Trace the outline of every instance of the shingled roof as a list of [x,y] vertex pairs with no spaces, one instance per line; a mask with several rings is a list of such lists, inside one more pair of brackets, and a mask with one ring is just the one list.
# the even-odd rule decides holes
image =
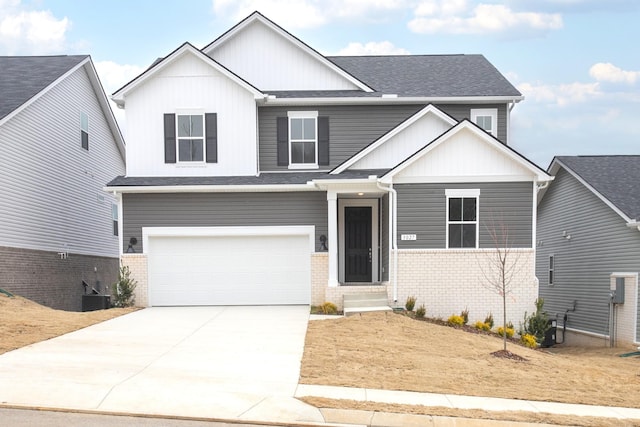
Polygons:
[[88,55],[65,56],[0,56],[0,120],[22,105],[68,71],[88,57]]
[[640,156],[634,155],[620,155],[616,156],[557,156],[554,160],[577,175],[632,220],[640,220]]
[[497,96],[520,97],[521,93],[482,55],[391,55],[387,56],[330,56],[329,60],[379,92],[385,94],[395,94],[408,97],[458,97]]

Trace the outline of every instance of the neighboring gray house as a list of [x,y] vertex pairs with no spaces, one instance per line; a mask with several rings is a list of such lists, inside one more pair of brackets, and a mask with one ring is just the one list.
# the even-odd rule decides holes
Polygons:
[[[567,315],[567,342],[586,341],[608,345],[610,339],[617,343],[640,343],[640,311],[638,307],[638,277],[640,266],[640,156],[558,156],[552,162],[548,170],[556,178],[541,195],[538,211],[537,275],[539,279],[540,296],[544,298],[546,311],[559,318],[559,326],[564,326],[563,319]],[[617,304],[612,304],[612,290],[617,289]],[[557,336],[562,341],[562,332]]]
[[118,268],[117,209],[113,195],[103,192],[104,183],[125,170],[125,152],[123,140],[89,55],[76,56],[0,57],[0,251],[0,287],[53,308],[77,311],[81,310],[82,280],[102,291],[117,279]]
[[111,96],[127,115],[127,173],[107,185],[121,200],[122,259],[139,282],[137,302],[142,305],[319,304],[329,300],[341,307],[344,294],[383,291],[390,305],[403,305],[408,296],[415,295],[431,316],[447,317],[468,307],[473,320],[501,312],[500,297],[483,288],[481,267],[486,267],[495,248],[487,229],[499,224],[510,229],[511,242],[521,261],[518,289],[508,315],[515,322],[532,309],[537,293],[533,248],[538,187],[551,177],[509,147],[509,111],[524,97],[481,55],[325,57],[256,11],[200,51],[186,42]]

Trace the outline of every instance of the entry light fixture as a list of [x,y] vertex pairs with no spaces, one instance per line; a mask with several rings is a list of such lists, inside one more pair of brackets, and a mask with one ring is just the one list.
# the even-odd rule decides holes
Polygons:
[[357,193],[358,196],[362,196],[365,194],[362,192]]
[[137,238],[135,237],[131,237],[129,241],[128,247],[126,251],[128,253],[134,253],[136,252],[134,247],[137,243]]
[[571,239],[571,235],[565,230],[562,235],[565,239],[569,240]]
[[327,244],[327,238],[325,234],[319,236],[320,246],[320,250],[323,251],[327,251],[328,249],[326,242]]

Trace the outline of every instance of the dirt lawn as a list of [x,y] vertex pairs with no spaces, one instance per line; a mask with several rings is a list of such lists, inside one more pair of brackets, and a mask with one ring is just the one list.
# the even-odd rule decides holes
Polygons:
[[95,324],[136,310],[135,308],[117,308],[88,312],[71,312],[51,309],[19,296],[9,297],[0,293],[0,354],[37,342],[45,340]]
[[534,350],[508,343],[508,350],[529,360],[524,362],[494,357],[490,353],[502,349],[502,339],[494,336],[480,335],[409,318],[400,314],[386,312],[365,314],[331,320],[309,321],[301,372],[300,383],[469,395],[640,408],[640,357],[620,358],[619,354],[635,350],[635,348],[562,349]]

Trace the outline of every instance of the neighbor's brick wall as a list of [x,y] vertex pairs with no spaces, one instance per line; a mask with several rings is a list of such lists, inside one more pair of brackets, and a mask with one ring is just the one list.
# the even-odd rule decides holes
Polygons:
[[82,297],[84,290],[82,284],[83,280],[96,289],[101,293],[111,294],[111,285],[117,281],[119,264],[117,258],[112,258],[92,256],[69,253],[68,258],[63,260],[56,252],[41,251],[6,247],[0,247],[0,288],[7,290],[15,294],[52,308],[70,311],[81,311],[82,305]]
[[148,297],[148,280],[147,257],[145,254],[136,254],[130,253],[128,254],[123,254],[121,258],[122,264],[124,266],[128,266],[130,271],[130,277],[137,281],[135,292],[135,306],[140,307],[145,307],[149,306]]
[[[502,324],[502,297],[485,287],[481,265],[487,272],[490,265],[490,257],[494,251],[490,249],[473,251],[447,249],[449,250],[398,250],[398,305],[403,306],[408,296],[415,296],[417,300],[416,307],[425,304],[427,316],[446,319],[453,314],[458,314],[466,307],[469,311],[469,323],[484,319],[490,311],[493,315],[496,327]],[[518,258],[518,272],[512,283],[513,294],[507,298],[507,321],[512,321],[517,330],[526,310],[530,313],[535,310],[535,300],[538,295],[538,286],[534,271],[534,251],[530,249],[513,249],[511,255]],[[395,278],[392,270],[389,278]],[[393,255],[390,264],[393,270]]]
[[328,278],[328,252],[321,252],[311,254],[311,305],[319,305],[326,301],[325,289],[327,288]]

